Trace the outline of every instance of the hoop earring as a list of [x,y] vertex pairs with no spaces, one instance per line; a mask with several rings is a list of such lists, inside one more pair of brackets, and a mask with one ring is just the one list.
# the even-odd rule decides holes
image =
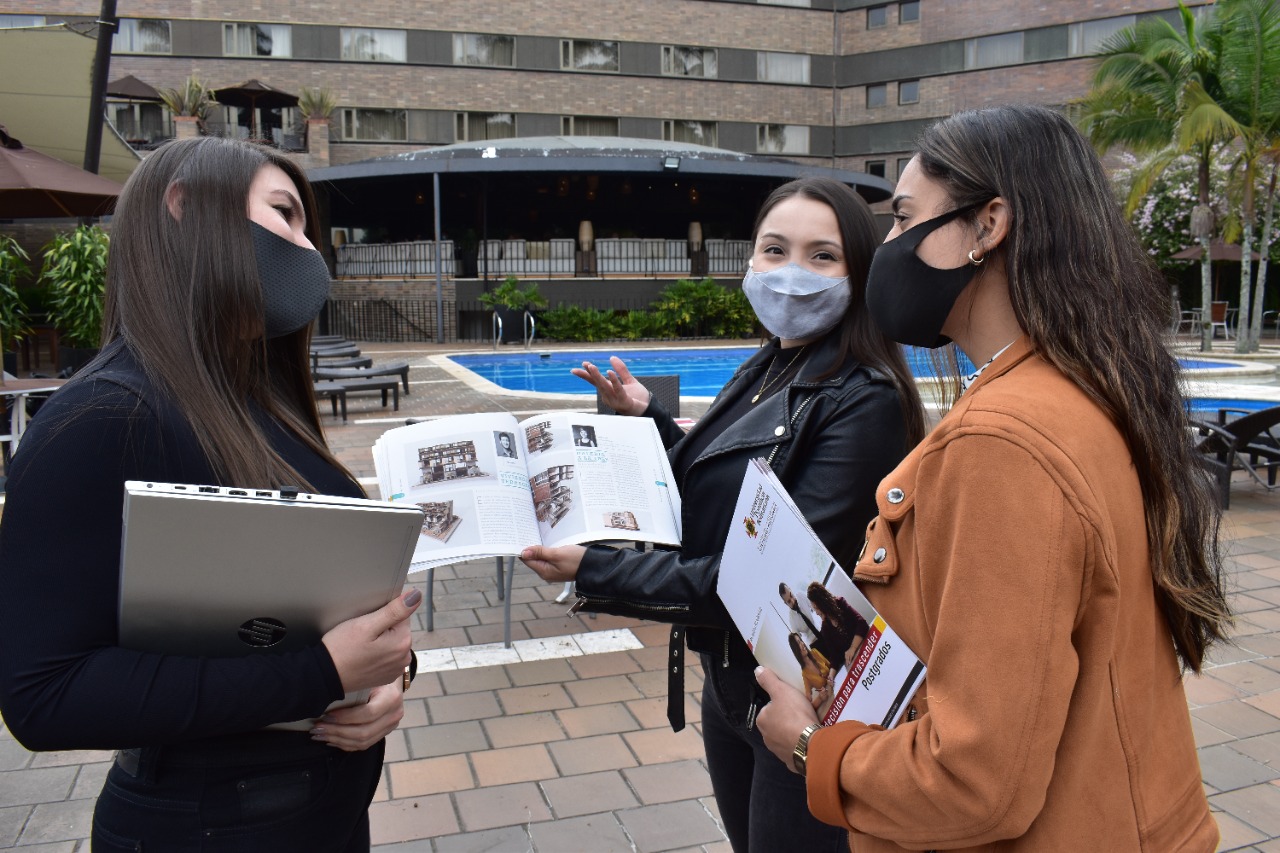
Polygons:
[[985,256],[981,257],[975,257],[976,249],[971,249],[968,253],[967,257],[971,265],[980,266],[985,260]]

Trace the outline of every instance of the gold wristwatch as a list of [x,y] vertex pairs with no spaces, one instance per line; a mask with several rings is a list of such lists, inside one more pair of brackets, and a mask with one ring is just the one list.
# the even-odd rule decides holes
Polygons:
[[819,724],[815,723],[806,727],[801,733],[793,752],[793,766],[798,774],[802,776],[806,776],[806,765],[807,753],[809,741],[814,732],[820,728]]

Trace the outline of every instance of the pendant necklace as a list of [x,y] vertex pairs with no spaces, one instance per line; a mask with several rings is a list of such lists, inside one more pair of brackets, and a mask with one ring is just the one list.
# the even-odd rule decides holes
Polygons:
[[761,397],[768,388],[786,374],[789,368],[796,363],[801,356],[807,344],[800,346],[800,349],[777,376],[770,380],[770,374],[777,361],[777,355],[772,359],[764,377],[764,381],[757,393],[751,398],[751,403],[755,404]]

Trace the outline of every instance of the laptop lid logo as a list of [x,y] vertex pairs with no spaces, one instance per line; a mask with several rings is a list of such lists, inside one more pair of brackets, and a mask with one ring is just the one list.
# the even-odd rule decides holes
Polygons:
[[280,621],[272,618],[262,617],[246,621],[238,628],[238,635],[241,641],[252,647],[259,648],[268,648],[279,643],[284,639],[288,628]]

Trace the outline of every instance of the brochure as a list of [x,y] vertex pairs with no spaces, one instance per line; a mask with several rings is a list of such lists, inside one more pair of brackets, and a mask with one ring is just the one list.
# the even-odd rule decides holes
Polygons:
[[647,419],[562,411],[519,420],[509,413],[456,415],[392,429],[380,436],[372,449],[381,496],[394,503],[413,503],[425,512],[410,572],[474,558],[518,554],[523,547],[540,542],[550,546],[605,540],[631,540],[680,545],[680,502],[665,450],[654,423]]
[[925,677],[925,666],[889,626],[830,555],[765,461],[757,458],[748,465],[721,561],[717,592],[759,663],[808,695],[823,725],[849,719],[891,727],[898,722],[908,702]]

